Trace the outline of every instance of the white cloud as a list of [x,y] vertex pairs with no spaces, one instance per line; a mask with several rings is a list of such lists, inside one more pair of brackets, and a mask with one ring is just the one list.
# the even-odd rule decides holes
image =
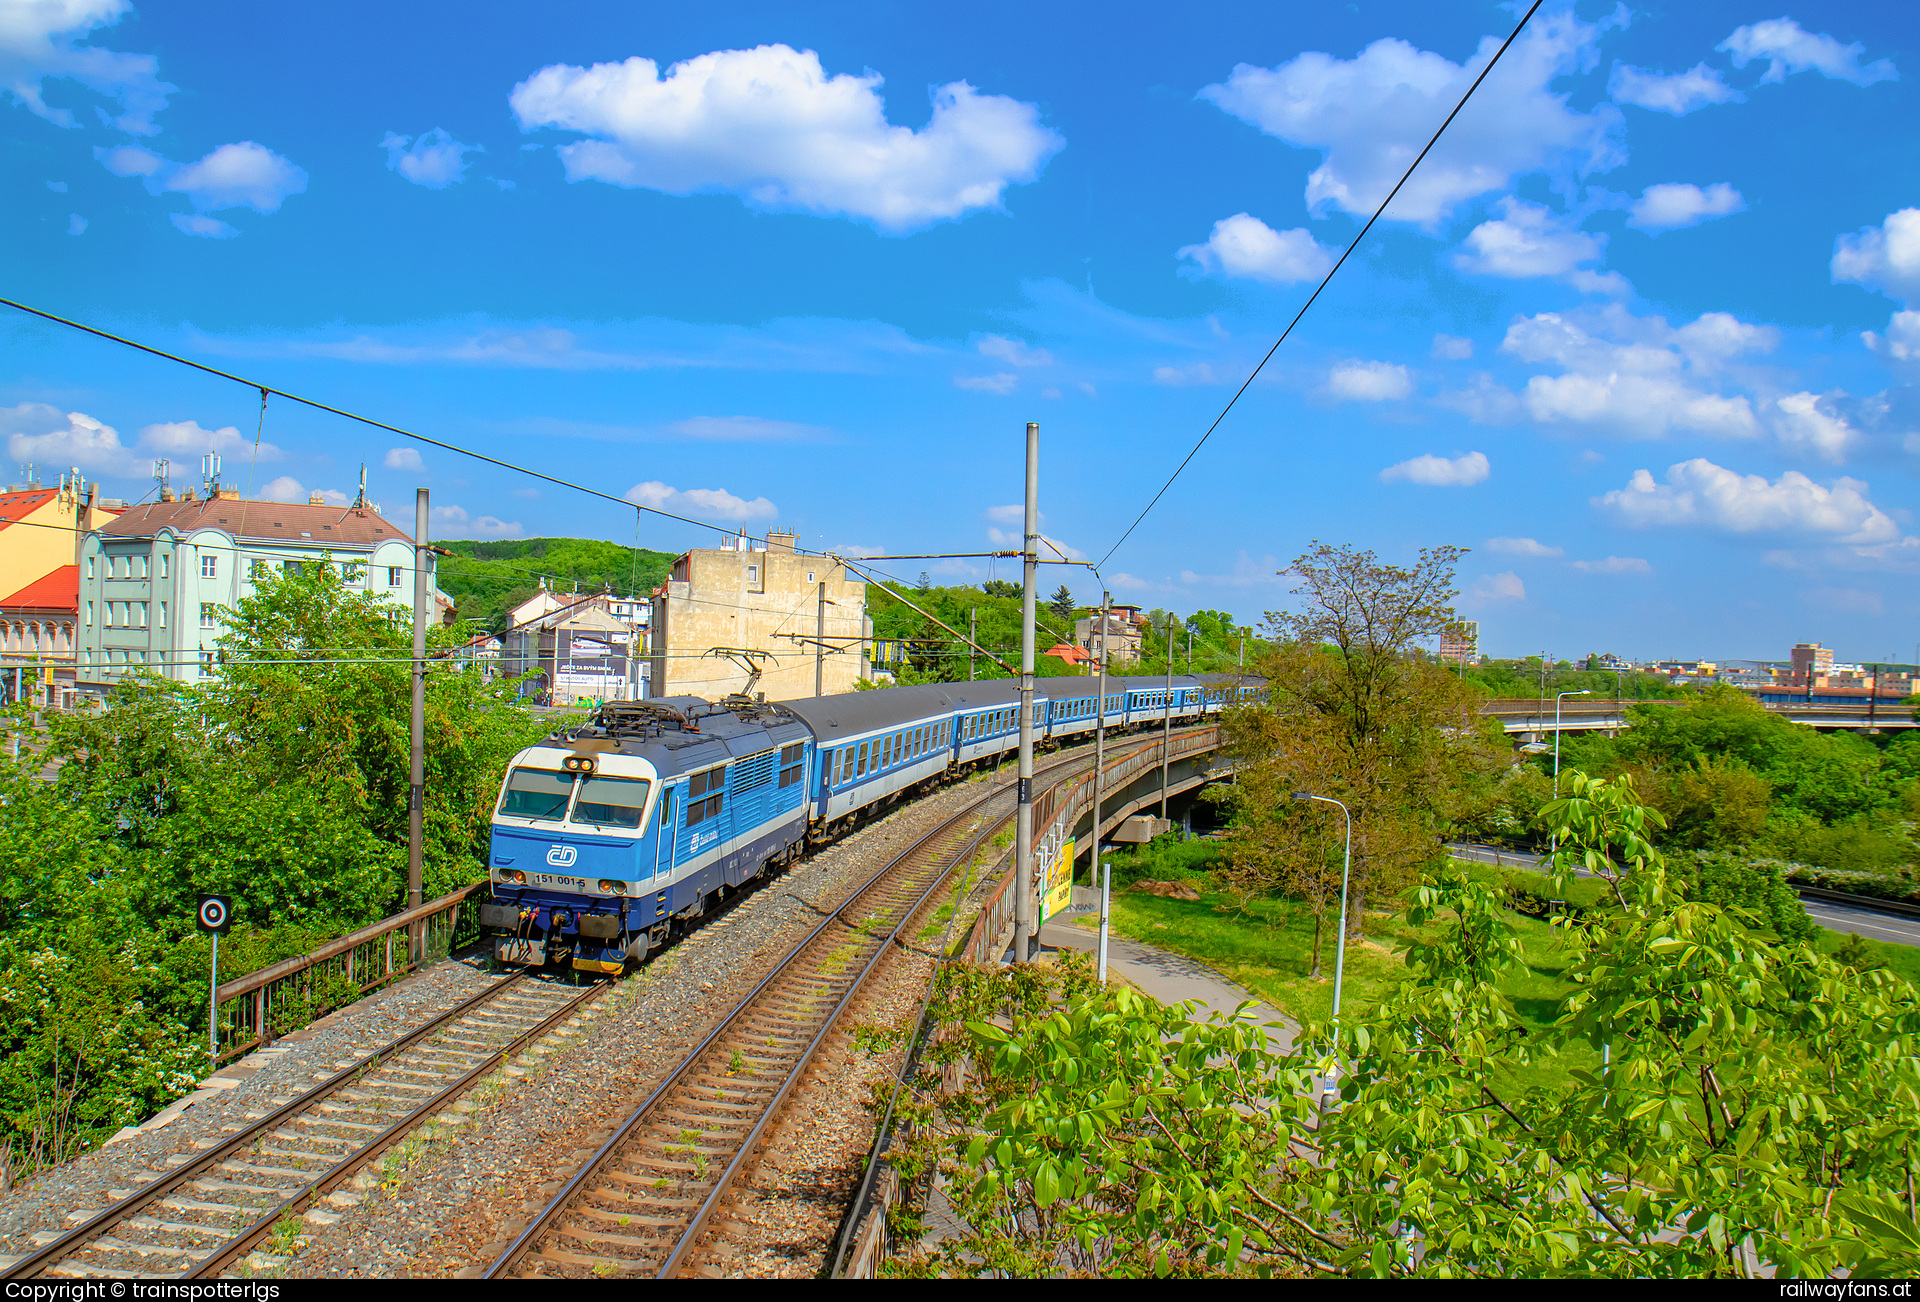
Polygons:
[[12,408],[0,408],[0,428],[6,431],[9,460],[21,463],[32,462],[42,467],[74,467],[98,475],[129,477],[151,471],[151,463],[121,444],[117,430],[81,412],[64,413],[46,404],[27,402]]
[[1203,574],[1188,570],[1180,571],[1179,578],[1181,583],[1189,587],[1251,587],[1277,584],[1280,580],[1281,563],[1271,554],[1265,555],[1257,561],[1244,550],[1239,552],[1230,572],[1226,574]]
[[984,513],[988,520],[995,523],[1020,525],[1024,523],[1024,504],[1010,504],[990,507]]
[[1825,488],[1797,471],[1788,471],[1772,484],[1760,475],[1743,475],[1697,457],[1669,468],[1666,485],[1657,484],[1648,470],[1636,470],[1627,486],[1593,499],[1595,505],[1629,526],[1702,526],[1734,533],[1777,532],[1819,535],[1843,543],[1871,546],[1898,541],[1900,532],[1892,519],[1868,500],[1866,482],[1841,477]]
[[878,74],[826,76],[817,54],[779,44],[704,54],[671,66],[663,79],[654,61],[640,57],[584,68],[556,63],[515,86],[509,101],[523,130],[556,127],[594,137],[558,147],[570,181],[593,180],[684,196],[703,191],[735,192],[755,206],[871,220],[882,232],[899,233],[999,205],[1006,186],[1033,180],[1065,140],[1040,124],[1037,107],[1003,96],[981,94],[962,80],[933,89],[931,121],[919,131],[887,123]]
[[1053,358],[1047,350],[1033,348],[1023,341],[996,335],[986,335],[975,345],[981,355],[1019,367],[1047,366],[1052,364]]
[[[1273,69],[1238,64],[1225,82],[1199,92],[1225,111],[1294,146],[1322,150],[1323,161],[1309,176],[1305,198],[1315,215],[1332,208],[1370,216],[1502,42],[1490,35],[1463,66],[1397,38],[1378,39],[1350,61],[1311,51]],[[1622,125],[1619,110],[1605,103],[1586,113],[1573,112],[1551,85],[1557,78],[1590,69],[1601,25],[1586,24],[1566,11],[1539,17],[1519,38],[1395,199],[1392,218],[1432,225],[1475,196],[1509,189],[1515,177],[1538,171],[1580,176],[1616,167],[1625,157],[1613,138]]]
[[1522,404],[1515,394],[1498,384],[1488,372],[1475,372],[1467,388],[1459,390],[1443,390],[1434,400],[1438,406],[1461,412],[1478,424],[1506,424],[1518,419],[1522,413]]
[[181,166],[164,181],[164,190],[186,194],[200,213],[248,206],[263,214],[277,211],[285,197],[306,191],[307,172],[266,147],[249,140],[220,146],[196,162]]
[[1692,184],[1668,183],[1649,186],[1631,208],[1627,225],[1652,232],[1695,226],[1705,221],[1746,210],[1743,196],[1723,181],[1703,188]]
[[1651,564],[1643,558],[1609,556],[1602,560],[1578,560],[1570,563],[1572,568],[1583,573],[1612,575],[1625,574],[1644,574],[1652,572]]
[[1893,362],[1906,363],[1920,361],[1920,311],[1907,310],[1894,313],[1884,335],[1869,331],[1863,333],[1863,339],[1871,349]]
[[[290,476],[281,476],[271,481],[261,489],[258,500],[292,504],[307,504],[312,494],[299,481]],[[314,491],[322,498],[325,505],[343,507],[350,505],[353,499],[347,494],[337,490],[322,489]]]
[[[178,458],[196,458],[210,450],[226,457],[254,457],[254,441],[232,426],[209,430],[199,426],[195,420],[151,424],[141,429],[139,443],[143,451]],[[275,445],[264,441],[259,444],[258,460],[279,461],[285,454]]]
[[1606,235],[1579,231],[1573,221],[1559,217],[1544,206],[1508,196],[1497,204],[1501,217],[1478,224],[1466,237],[1464,250],[1454,255],[1453,264],[1465,272],[1509,278],[1567,277],[1583,264],[1598,260],[1605,253]]
[[250,140],[219,146],[194,163],[177,164],[137,145],[94,149],[95,156],[107,170],[117,176],[142,178],[149,192],[156,195],[169,192],[185,194],[193,203],[196,215],[172,214],[173,224],[185,234],[215,238],[231,238],[240,232],[225,222],[204,217],[204,213],[248,206],[261,213],[276,212],[286,197],[306,191],[307,173],[279,154]]
[[157,60],[151,55],[128,54],[76,43],[96,28],[114,25],[131,7],[126,0],[18,0],[0,7],[0,86],[19,106],[60,127],[73,128],[79,125],[70,111],[48,107],[43,98],[44,81],[51,77],[75,81],[118,103],[123,111],[112,125],[131,135],[152,135],[158,131],[151,120],[177,88],[157,79]]
[[1778,398],[1774,405],[1777,412],[1774,423],[1775,432],[1782,444],[1790,449],[1836,464],[1844,463],[1848,452],[1858,441],[1859,435],[1844,416],[1835,409],[1834,399],[1845,396],[1837,393],[1823,397],[1807,391]]
[[994,375],[980,376],[956,376],[953,381],[956,387],[964,389],[991,393],[1003,396],[1009,395],[1017,388],[1018,376],[1012,373],[999,373]]
[[1725,84],[1719,71],[1701,63],[1684,73],[1662,74],[1616,62],[1609,80],[1608,93],[1617,102],[1680,116],[1710,105],[1744,100],[1744,95]]
[[1469,596],[1481,602],[1512,600],[1525,600],[1526,592],[1523,581],[1512,571],[1482,576],[1470,591]]
[[[0,433],[5,433],[8,458],[16,462],[33,462],[43,467],[75,467],[97,476],[145,479],[151,474],[154,459],[167,458],[178,470],[193,466],[202,454],[214,450],[229,458],[253,456],[253,442],[232,426],[209,430],[192,421],[157,423],[143,427],[134,446],[123,444],[117,430],[82,412],[63,412],[47,404],[28,402],[0,410]],[[263,461],[279,461],[284,453],[275,445],[262,442],[258,458]]]
[[436,128],[414,138],[388,132],[380,144],[388,153],[388,167],[410,182],[431,189],[443,189],[462,180],[467,164],[463,154],[470,152],[484,152],[483,146],[463,144],[453,139],[444,129]]
[[1301,227],[1278,233],[1259,220],[1243,212],[1216,222],[1206,243],[1182,247],[1175,253],[1178,259],[1191,259],[1203,273],[1250,279],[1273,284],[1289,284],[1318,280],[1327,274],[1334,262],[1332,252],[1317,242],[1309,231]]
[[519,538],[524,536],[523,526],[518,522],[506,522],[486,514],[473,519],[463,507],[455,504],[432,508],[431,517],[442,527],[438,536],[446,537],[450,531],[456,530],[463,534],[482,539]]
[[235,238],[240,234],[239,230],[223,220],[196,214],[176,214],[169,215],[172,224],[183,233],[192,236],[217,239]]
[[124,145],[113,147],[94,147],[94,155],[108,171],[117,176],[126,177],[134,176],[151,177],[170,166],[166,160],[157,154],[140,146]]
[[67,233],[72,236],[83,235],[89,224],[87,219],[75,213],[70,215]]
[[1785,17],[1741,26],[1715,49],[1729,53],[1735,68],[1745,68],[1750,61],[1766,59],[1770,63],[1760,83],[1783,82],[1787,75],[1811,70],[1821,72],[1826,78],[1844,80],[1864,87],[1883,80],[1897,80],[1898,74],[1892,63],[1884,58],[1863,68],[1858,64],[1865,47],[1858,43],[1842,46],[1832,35],[1807,33],[1793,20]]
[[711,442],[789,442],[817,440],[831,433],[826,428],[801,423],[748,416],[711,417],[701,416],[670,422],[665,428],[672,433],[688,439]]
[[1325,393],[1334,399],[1377,402],[1402,400],[1412,392],[1412,377],[1405,366],[1381,361],[1351,360],[1337,364],[1330,372],[1325,387]]
[[679,490],[657,481],[648,481],[636,485],[625,494],[626,500],[651,508],[685,516],[741,522],[778,518],[778,511],[774,504],[764,497],[747,500],[721,489],[703,489]]
[[1473,356],[1473,344],[1470,339],[1442,334],[1435,334],[1431,348],[1431,354],[1435,359],[1446,360],[1467,360]]
[[1920,298],[1920,208],[1906,208],[1888,215],[1880,227],[1864,227],[1854,235],[1840,235],[1830,264],[1833,283],[1853,282],[1909,303]]
[[414,471],[425,471],[424,463],[418,450],[411,447],[400,447],[387,450],[382,463],[388,469]]
[[1543,544],[1532,538],[1518,537],[1498,537],[1488,539],[1485,544],[1486,549],[1494,553],[1542,558],[1558,557],[1564,554],[1563,548]]
[[1378,477],[1385,482],[1403,481],[1429,486],[1467,487],[1482,482],[1490,475],[1490,462],[1484,453],[1471,452],[1452,458],[1424,454],[1382,470]]
[[1217,384],[1222,382],[1211,364],[1203,362],[1197,362],[1178,367],[1165,365],[1154,368],[1152,378],[1154,383],[1174,387]]
[[1708,313],[1677,330],[1658,317],[1638,318],[1616,306],[1577,319],[1550,312],[1522,319],[1509,328],[1501,349],[1525,362],[1558,364],[1564,372],[1557,376],[1535,375],[1529,379],[1521,399],[1530,417],[1543,424],[1593,427],[1630,438],[1661,438],[1677,430],[1721,437],[1753,437],[1760,427],[1747,396],[1729,397],[1705,387],[1726,365],[1745,353],[1769,350],[1777,340],[1776,331],[1746,324],[1725,313]]

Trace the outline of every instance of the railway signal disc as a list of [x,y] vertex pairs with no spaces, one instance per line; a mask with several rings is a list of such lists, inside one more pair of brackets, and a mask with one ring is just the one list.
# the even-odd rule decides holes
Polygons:
[[198,896],[196,919],[199,930],[225,935],[231,923],[231,902],[227,896],[202,894]]

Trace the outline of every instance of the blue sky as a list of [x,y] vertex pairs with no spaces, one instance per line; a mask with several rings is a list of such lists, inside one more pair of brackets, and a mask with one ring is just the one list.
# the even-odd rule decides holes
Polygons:
[[[803,545],[869,553],[984,550],[1016,531],[1024,422],[1041,422],[1044,530],[1072,555],[1100,560],[1239,385],[1517,18],[1503,5],[1010,6],[572,6],[565,18],[516,6],[271,6],[0,0],[0,246],[6,294],[441,439],[726,527],[797,529]],[[1287,603],[1284,563],[1315,539],[1367,546],[1396,561],[1439,542],[1466,546],[1460,606],[1493,654],[1783,657],[1794,640],[1822,640],[1845,658],[1911,658],[1920,634],[1920,144],[1914,21],[1895,4],[1831,4],[1784,15],[1746,5],[1547,4],[1171,492],[1102,568],[1117,600],[1258,617]],[[1,319],[0,420],[9,466],[79,467],[128,499],[147,492],[156,455],[185,483],[213,445],[231,483],[281,497],[350,493],[361,463],[390,511],[429,485],[441,537],[586,534],[633,542],[633,512],[282,403],[259,423],[256,393],[16,316]],[[712,541],[708,531],[642,514],[638,540],[666,551]],[[983,562],[928,564],[939,582],[987,578]],[[1098,598],[1086,571],[1055,571],[1080,597]]]

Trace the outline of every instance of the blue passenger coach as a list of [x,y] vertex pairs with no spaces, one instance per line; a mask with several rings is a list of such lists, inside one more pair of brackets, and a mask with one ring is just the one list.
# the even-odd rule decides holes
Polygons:
[[[1017,682],[994,680],[891,688],[769,704],[736,696],[717,706],[695,696],[607,703],[586,723],[556,733],[512,758],[496,805],[489,853],[493,900],[480,910],[500,960],[531,965],[568,962],[580,970],[613,974],[713,908],[727,893],[798,858],[808,841],[822,841],[959,773],[1002,762],[1018,749],[1020,701]],[[1089,737],[1100,719],[1114,732],[1197,721],[1254,692],[1257,679],[1175,677],[1170,688],[1166,678],[1108,678],[1104,700],[1093,677],[1039,678],[1032,707],[1035,737],[1046,746]]]

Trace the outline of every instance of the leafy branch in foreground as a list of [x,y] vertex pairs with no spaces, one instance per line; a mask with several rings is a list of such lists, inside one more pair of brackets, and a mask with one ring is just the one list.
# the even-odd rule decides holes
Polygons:
[[[1761,929],[1760,915],[1689,899],[1650,838],[1659,826],[1632,783],[1563,774],[1566,797],[1545,806],[1561,888],[1576,869],[1605,878],[1618,906],[1566,925],[1574,987],[1545,1031],[1530,1032],[1498,985],[1522,955],[1500,892],[1450,869],[1406,893],[1409,977],[1383,1005],[1339,1028],[1307,1025],[1287,1050],[1247,1021],[1198,1022],[1130,991],[1100,989],[1077,963],[1052,971],[947,969],[937,998],[941,1029],[907,1100],[910,1138],[895,1151],[909,1183],[940,1172],[962,1234],[889,1263],[893,1274],[1016,1275],[1702,1276],[1899,1274],[1920,1262],[1914,1191],[1920,1122],[1920,1018],[1912,988],[1885,971],[1859,972]],[[1340,1102],[1315,1130],[1310,1099],[1320,1072],[1339,1064]],[[941,1071],[962,1073],[961,1089],[941,1091]]]

